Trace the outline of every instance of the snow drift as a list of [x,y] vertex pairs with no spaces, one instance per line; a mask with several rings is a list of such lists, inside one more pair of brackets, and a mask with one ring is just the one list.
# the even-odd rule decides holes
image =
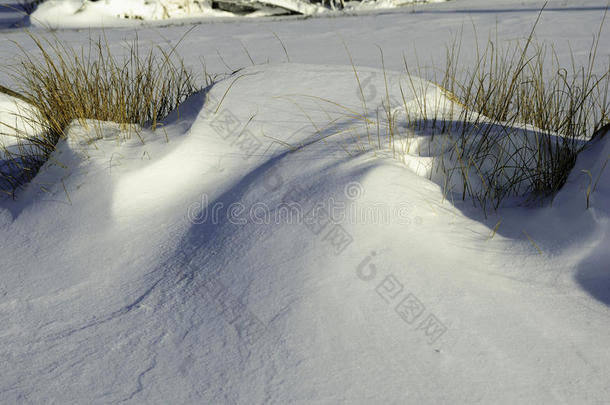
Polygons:
[[[15,202],[3,201],[0,210],[0,255],[3,259],[0,289],[0,361],[8,366],[0,379],[0,400],[7,402],[259,403],[417,403],[514,401],[602,403],[607,397],[610,362],[607,342],[610,326],[607,305],[590,286],[591,281],[608,282],[601,274],[608,258],[603,246],[608,234],[608,173],[603,171],[610,138],[605,137],[582,158],[552,207],[527,210],[518,207],[503,210],[499,228],[498,217],[485,218],[480,210],[444,200],[440,186],[392,159],[353,149],[358,143],[326,135],[358,126],[343,113],[343,121],[328,120],[335,111],[324,98],[355,110],[362,104],[351,67],[288,65],[253,66],[189,100],[164,123],[168,138],[139,129],[144,144],[113,123],[75,124],[46,165]],[[587,211],[581,169],[601,175]],[[383,72],[359,68],[379,88],[384,88]],[[371,109],[382,107],[382,95],[367,102]]]

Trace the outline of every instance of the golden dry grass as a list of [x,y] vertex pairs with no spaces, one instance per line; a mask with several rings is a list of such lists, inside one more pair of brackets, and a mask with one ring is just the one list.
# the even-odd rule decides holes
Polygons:
[[[580,151],[594,138],[605,134],[610,123],[610,63],[602,69],[595,63],[606,12],[592,42],[587,61],[581,64],[572,56],[571,66],[561,66],[553,46],[537,42],[534,35],[543,7],[527,38],[502,47],[498,37],[491,38],[482,49],[477,46],[477,56],[473,64],[465,65],[460,62],[461,34],[447,49],[446,63],[440,80],[435,80],[447,98],[460,107],[448,115],[440,112],[440,105],[427,105],[426,98],[417,96],[426,92],[409,79],[411,91],[416,97],[416,108],[404,106],[408,128],[424,129],[439,134],[450,134],[453,141],[449,154],[457,164],[447,166],[447,160],[438,160],[436,169],[444,172],[446,185],[454,183],[450,179],[454,177],[461,178],[462,199],[469,197],[482,208],[498,208],[507,197],[526,197],[530,201],[537,201],[556,194],[565,183]],[[391,139],[390,146],[395,149],[395,138],[409,137],[396,126],[390,113],[386,111],[384,122]],[[437,76],[437,72],[421,68],[419,64],[414,68],[405,60],[405,69],[409,78]],[[481,185],[472,186],[473,173]],[[454,190],[446,189],[446,194]]]
[[[25,50],[20,44],[14,44],[21,50],[20,61],[6,69],[16,85],[12,90],[1,86],[0,91],[28,102],[32,106],[33,116],[29,113],[27,118],[43,128],[42,133],[35,137],[29,136],[23,138],[24,154],[12,162],[12,170],[0,170],[0,179],[4,179],[4,192],[13,193],[15,188],[31,178],[53,150],[58,140],[65,135],[64,131],[72,121],[89,119],[147,126],[155,130],[160,120],[197,90],[193,74],[176,54],[175,50],[177,45],[169,49],[154,47],[142,53],[137,38],[126,46],[126,56],[118,58],[113,55],[109,45],[103,36],[89,41],[89,46],[77,49],[69,47],[53,36],[49,39],[29,33],[37,52]],[[22,177],[23,171],[29,175]]]

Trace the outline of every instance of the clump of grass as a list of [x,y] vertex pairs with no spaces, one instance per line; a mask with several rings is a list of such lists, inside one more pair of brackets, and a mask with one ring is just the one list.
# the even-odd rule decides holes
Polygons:
[[465,67],[460,60],[462,34],[447,48],[446,63],[442,71],[432,68],[422,68],[417,59],[415,68],[405,59],[406,76],[395,85],[389,85],[381,52],[385,91],[382,95],[381,110],[371,111],[365,99],[361,80],[352,62],[363,110],[363,114],[355,114],[345,107],[341,107],[353,119],[364,125],[369,147],[376,153],[388,150],[392,157],[408,160],[414,154],[429,157],[423,162],[424,172],[442,185],[446,196],[461,194],[461,199],[471,198],[474,204],[485,209],[496,209],[507,199],[517,197],[520,202],[539,202],[555,195],[565,183],[581,151],[594,139],[604,135],[610,130],[610,62],[604,67],[595,64],[606,13],[592,42],[587,60],[580,65],[572,54],[570,67],[561,66],[553,46],[536,42],[534,33],[543,12],[543,6],[527,38],[502,46],[496,34],[482,49],[477,42],[475,62]]
[[[605,15],[591,46],[588,59],[584,65],[579,65],[572,55],[572,66],[568,68],[561,66],[552,46],[535,42],[534,33],[542,13],[542,9],[528,37],[507,47],[501,47],[498,38],[490,39],[482,50],[477,46],[477,58],[472,66],[460,69],[460,38],[448,48],[445,68],[439,86],[446,99],[451,100],[451,108],[447,111],[446,103],[431,105],[424,95],[429,89],[420,88],[422,83],[412,80],[410,65],[405,60],[411,90],[415,97],[415,105],[404,106],[408,130],[434,136],[439,134],[448,135],[452,143],[444,158],[437,158],[435,170],[443,172],[445,190],[448,194],[458,188],[463,199],[470,197],[483,208],[498,208],[504,199],[515,196],[525,197],[531,202],[555,195],[565,183],[578,155],[591,139],[606,134],[610,121],[610,64],[600,73],[595,72],[596,57]],[[388,118],[389,132],[394,139],[401,130]],[[417,76],[425,77],[431,75],[418,67]],[[410,137],[403,132],[402,137]]]
[[[11,192],[33,176],[54,149],[58,140],[65,136],[64,130],[75,120],[95,120],[148,126],[154,131],[161,120],[188,97],[198,90],[193,73],[186,67],[175,51],[177,45],[169,49],[154,47],[142,54],[137,38],[125,46],[126,56],[115,57],[104,37],[89,40],[89,46],[77,49],[69,47],[57,38],[42,38],[29,33],[38,55],[15,44],[22,51],[19,62],[6,69],[17,87],[13,89],[2,88],[4,92],[28,102],[32,108],[26,119],[34,120],[43,130],[40,135],[24,137],[23,144],[27,146],[27,159],[19,158],[19,175],[15,177],[15,171],[0,173],[2,177],[10,179]],[[29,173],[25,178],[22,173]],[[27,161],[26,168],[22,162]]]

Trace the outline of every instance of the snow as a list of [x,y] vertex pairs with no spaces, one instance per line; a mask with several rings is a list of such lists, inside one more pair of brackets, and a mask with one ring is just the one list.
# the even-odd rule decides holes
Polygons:
[[[253,17],[269,16],[294,13],[306,16],[312,16],[329,13],[336,10],[339,2],[334,0],[322,1],[329,4],[330,9],[319,3],[313,3],[308,0],[227,0],[219,2],[230,6],[222,9],[209,0],[104,0],[95,2],[79,0],[46,0],[28,19],[32,25],[53,28],[83,28],[93,26],[131,26],[147,22],[171,19],[175,21],[182,19],[201,19]],[[410,4],[443,2],[447,0],[388,0],[353,2],[346,4],[345,11],[352,13],[361,10],[390,9]]]
[[38,123],[36,112],[28,103],[0,92],[0,186],[4,191],[7,187],[5,176],[20,178],[24,174],[20,173],[24,155],[29,156],[39,154],[39,148],[30,139],[37,137],[42,132],[42,128]]
[[[129,19],[137,21],[146,20],[158,20],[170,18],[178,18],[188,16],[231,16],[232,14],[217,10],[212,10],[209,5],[205,5],[201,2],[187,1],[175,1],[171,2],[163,1],[119,0],[108,0],[95,2],[76,0],[48,0],[39,6],[35,12],[31,15],[30,20],[33,24],[48,27],[83,27],[94,26],[131,25],[126,22],[121,22],[122,19]],[[189,3],[183,5],[178,3]]]
[[10,151],[17,147],[21,139],[26,137],[35,135],[40,129],[33,128],[38,126],[32,123],[32,119],[36,119],[28,103],[2,93],[0,93],[0,150],[8,149]]
[[[351,51],[370,112],[382,107],[386,88],[376,43],[383,47],[388,82],[402,81],[402,52],[413,58],[416,43],[421,60],[443,57],[442,43],[472,18],[483,38],[497,26],[500,35],[523,34],[535,18],[540,1],[453,1],[418,9],[331,19],[215,23],[198,26],[177,48],[190,66],[200,69],[199,57],[203,55],[210,74],[245,68],[191,98],[156,131],[96,121],[75,122],[36,178],[12,200],[0,200],[0,402],[7,403],[379,403],[604,403],[610,395],[608,337],[610,333],[610,253],[610,136],[599,140],[580,155],[567,183],[550,206],[507,206],[487,215],[470,203],[445,199],[441,187],[414,168],[421,156],[408,160],[358,150],[358,140],[368,136],[361,122],[344,111],[362,111],[361,95],[341,38]],[[586,55],[593,27],[598,27],[605,2],[590,0],[583,2],[556,1],[539,26],[538,37],[556,42],[560,60],[569,60],[568,37],[576,58]],[[186,28],[141,27],[137,33],[143,44],[158,42],[160,36],[177,42]],[[105,30],[111,49],[118,51],[134,30],[121,28]],[[88,40],[80,31],[57,31],[66,44],[86,44]],[[22,30],[10,30],[5,36],[32,50]],[[0,37],[2,55],[14,55],[14,45]],[[251,66],[239,43],[241,39],[259,65]],[[9,114],[16,100],[2,99],[2,114]],[[284,40],[291,63],[282,63],[287,57],[271,31]],[[600,59],[608,59],[610,45],[602,40]],[[595,185],[587,206],[588,171]],[[422,80],[431,89],[428,97],[441,97],[432,83]],[[10,79],[0,75],[0,83],[11,88]],[[324,137],[345,128],[344,135]]]

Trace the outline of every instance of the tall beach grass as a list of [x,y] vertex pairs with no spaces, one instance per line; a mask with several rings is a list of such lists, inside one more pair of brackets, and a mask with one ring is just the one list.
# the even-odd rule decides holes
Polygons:
[[33,177],[55,147],[58,140],[65,136],[65,130],[75,120],[88,120],[111,121],[123,124],[135,124],[156,130],[160,120],[198,89],[193,73],[176,53],[176,45],[168,49],[158,46],[149,48],[143,52],[137,37],[125,45],[125,56],[116,57],[104,36],[90,38],[88,46],[77,48],[68,46],[55,36],[48,38],[29,33],[29,37],[34,45],[33,50],[29,50],[16,43],[21,52],[17,63],[5,68],[12,80],[16,84],[14,88],[0,87],[0,91],[28,102],[31,108],[23,118],[32,121],[43,130],[35,136],[21,134],[22,154],[4,154],[11,157],[10,163],[0,170],[4,193],[14,193],[15,189]]
[[[484,209],[497,209],[507,198],[516,197],[525,202],[541,202],[555,195],[565,183],[579,153],[595,138],[602,136],[610,130],[610,62],[604,66],[596,63],[606,12],[593,39],[586,61],[579,61],[572,55],[570,66],[561,65],[553,45],[536,41],[535,31],[543,12],[543,7],[526,38],[505,44],[497,36],[491,37],[482,47],[477,43],[475,62],[464,64],[461,60],[462,34],[447,47],[445,66],[440,70],[424,68],[404,58],[405,80],[400,82],[400,92],[403,96],[400,108],[391,105],[387,79],[382,113],[372,117],[364,99],[364,93],[355,66],[354,71],[362,98],[363,122],[368,133],[384,128],[389,138],[383,147],[389,147],[394,158],[404,156],[404,145],[410,145],[413,138],[424,135],[436,142],[444,142],[435,149],[445,151],[434,162],[433,173],[442,173],[445,195],[452,198],[457,194]],[[427,97],[431,86],[440,90],[445,99]],[[371,140],[368,145],[375,150],[381,149],[383,143]],[[416,77],[429,78],[431,82],[420,82]],[[404,94],[414,94],[415,100],[408,100]],[[396,116],[398,111],[403,115],[402,121]]]

